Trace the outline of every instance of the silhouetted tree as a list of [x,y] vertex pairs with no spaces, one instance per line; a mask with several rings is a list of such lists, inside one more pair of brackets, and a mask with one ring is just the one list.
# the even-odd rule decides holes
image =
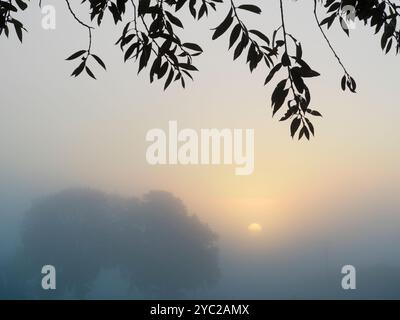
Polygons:
[[[123,50],[125,62],[133,58],[139,62],[139,72],[150,66],[150,81],[157,79],[165,79],[165,90],[173,81],[179,81],[184,88],[187,78],[193,79],[192,73],[197,70],[192,60],[204,51],[198,44],[182,41],[175,30],[184,27],[178,16],[184,7],[188,9],[193,18],[199,20],[209,14],[212,10],[228,10],[226,17],[214,30],[212,39],[215,40],[230,30],[229,48],[234,48],[234,60],[246,54],[250,72],[262,65],[269,70],[265,85],[280,71],[285,71],[283,78],[277,85],[271,97],[274,116],[286,103],[285,112],[280,121],[291,121],[290,129],[292,138],[298,133],[300,139],[304,137],[308,139],[314,134],[314,126],[309,118],[322,115],[312,108],[310,91],[305,83],[306,78],[320,76],[305,62],[301,44],[285,25],[284,0],[279,0],[280,6],[281,25],[268,36],[263,32],[252,29],[242,20],[241,13],[245,11],[261,15],[261,9],[253,4],[238,4],[239,0],[85,0],[81,3],[89,5],[88,11],[92,23],[88,24],[82,21],[71,6],[69,0],[65,0],[67,7],[74,19],[88,31],[89,39],[88,47],[72,54],[67,60],[81,59],[72,74],[75,78],[85,71],[90,77],[95,78],[90,66],[91,63],[97,63],[106,69],[103,60],[92,51],[92,35],[95,23],[100,26],[106,14],[110,14],[116,24],[121,23],[126,15],[134,18],[125,24],[122,34],[116,43]],[[381,36],[381,46],[386,54],[392,49],[398,54],[400,47],[400,36],[397,20],[400,15],[400,8],[398,0],[312,0],[314,4],[314,13],[316,24],[340,65],[344,74],[341,80],[341,88],[356,92],[356,83],[335,51],[322,27],[326,25],[328,29],[335,22],[339,22],[346,34],[350,34],[345,22],[350,15],[375,29]],[[11,25],[22,42],[24,25],[14,17],[16,12],[27,9],[27,0],[0,1],[0,34],[9,35]],[[318,3],[325,8],[323,19],[319,19],[317,11]]]
[[123,277],[128,280],[132,288],[138,289],[147,295],[166,297],[177,296],[185,291],[207,286],[217,281],[219,274],[216,235],[193,215],[189,215],[180,200],[165,192],[151,192],[142,199],[125,199],[89,190],[71,190],[50,196],[35,203],[26,215],[22,231],[22,245],[17,255],[15,264],[21,277],[26,281],[31,281],[40,290],[40,271],[43,265],[50,264],[55,266],[57,271],[57,293],[83,297],[89,292],[102,269],[119,269]]

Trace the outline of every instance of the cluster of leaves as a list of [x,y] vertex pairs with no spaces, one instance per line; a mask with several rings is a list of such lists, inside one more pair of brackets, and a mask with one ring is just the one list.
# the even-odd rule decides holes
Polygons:
[[175,10],[179,10],[181,7],[176,8],[177,3],[170,1],[171,3],[159,1],[153,3],[150,1],[140,1],[138,7],[135,6],[133,21],[127,23],[124,28],[122,34],[117,43],[124,52],[124,60],[134,59],[139,61],[139,66],[138,73],[151,64],[150,75],[150,81],[153,82],[155,78],[161,79],[165,78],[165,82],[164,89],[168,88],[173,81],[180,81],[181,85],[185,88],[185,78],[189,78],[193,80],[192,72],[199,70],[193,64],[193,57],[200,55],[203,51],[201,47],[197,44],[189,42],[182,42],[175,30],[177,28],[183,28],[183,24],[177,16],[173,14],[171,9],[175,6]]
[[90,17],[92,21],[96,19],[98,27],[100,26],[104,16],[104,13],[108,11],[110,12],[114,20],[115,24],[121,21],[126,11],[126,4],[129,0],[118,0],[114,1],[106,0],[83,0],[82,3],[89,2],[90,6]]
[[86,72],[91,78],[96,79],[95,75],[94,74],[90,68],[88,67],[87,63],[90,57],[92,57],[100,66],[106,70],[106,66],[105,64],[100,57],[92,53],[88,50],[81,50],[76,52],[66,59],[70,61],[73,60],[80,58],[82,60],[76,69],[73,71],[72,76],[78,77],[85,69]]
[[0,0],[0,37],[4,33],[8,39],[10,32],[10,25],[13,25],[14,29],[19,40],[22,42],[23,38],[23,31],[26,31],[23,24],[12,15],[16,13],[20,10],[24,11],[28,6],[26,2],[28,0],[15,0],[15,2],[11,1],[6,1]]
[[260,62],[263,60],[269,69],[273,64],[272,56],[273,58],[278,53],[271,49],[270,45],[270,41],[268,37],[258,30],[253,29],[249,30],[240,18],[238,12],[241,10],[257,14],[261,14],[261,9],[255,5],[245,4],[236,7],[232,0],[231,2],[231,7],[226,17],[219,26],[214,29],[214,33],[212,39],[216,40],[226,32],[234,25],[230,34],[229,43],[229,50],[235,46],[234,55],[234,60],[238,59],[243,54],[245,49],[248,49],[247,54],[247,62],[251,72],[256,69]]
[[[350,29],[346,27],[349,14],[354,14],[354,18],[362,22],[366,25],[374,28],[375,35],[381,32],[381,49],[387,54],[394,48],[396,54],[400,53],[400,31],[397,27],[397,20],[400,16],[400,6],[389,0],[326,0],[324,5],[327,10],[327,17],[321,22],[321,26],[326,25],[328,29],[332,26],[334,22],[338,20],[344,32],[350,37]],[[351,92],[355,92],[357,86],[355,81],[345,70],[345,74],[342,78],[341,85],[343,92],[347,87]],[[353,12],[346,12],[346,8],[353,8]]]
[[[180,11],[186,8],[194,19],[198,20],[209,15],[209,12],[219,10],[216,5],[225,2],[221,0],[82,0],[82,4],[88,4],[91,23],[101,25],[106,14],[110,15],[116,25],[124,21],[125,16],[133,17],[132,21],[126,22],[121,35],[116,43],[123,52],[125,62],[133,60],[138,62],[138,73],[149,67],[150,82],[163,79],[165,90],[175,81],[185,87],[188,78],[193,80],[193,72],[198,71],[193,59],[204,52],[197,43],[182,41],[176,31],[185,28],[178,15]],[[236,4],[234,0],[225,0],[229,7],[227,15],[213,31],[212,40],[220,38],[229,31],[229,50],[233,49],[234,60],[244,55],[251,72],[262,66],[266,68],[268,74],[265,85],[284,71],[284,78],[278,81],[271,98],[273,114],[284,111],[282,107],[286,105],[281,121],[291,120],[290,130],[292,138],[298,133],[299,140],[304,137],[308,139],[316,132],[309,116],[322,116],[311,106],[311,93],[304,80],[320,75],[304,61],[301,43],[291,34],[286,31],[283,4],[284,0],[279,0],[282,25],[274,31],[271,37],[258,30],[248,28],[241,18],[241,13],[261,14],[261,9],[253,4]],[[397,26],[397,20],[400,15],[400,7],[392,0],[314,0],[314,16],[320,30],[344,72],[341,82],[341,89],[356,92],[356,82],[347,70],[326,35],[323,26],[331,27],[335,21],[339,21],[346,34],[350,35],[349,28],[346,28],[346,8],[353,8],[355,18],[374,28],[376,33],[381,32],[381,45],[384,52],[388,54],[394,46],[397,54],[400,50],[400,32]],[[81,60],[71,75],[77,77],[84,71],[92,78],[96,78],[88,64],[89,60],[107,69],[101,57],[92,53],[92,33],[94,27],[83,22],[75,13],[68,0],[65,1],[71,14],[80,25],[88,30],[89,36],[88,48],[80,50],[71,55],[67,60]],[[23,25],[12,17],[12,13],[26,8],[26,0],[0,0],[0,36],[3,32],[8,36],[9,32],[8,24],[14,24],[16,32],[22,42]],[[317,12],[317,2],[326,8],[325,17],[320,23]]]
[[[264,61],[266,67],[271,69],[265,81],[266,86],[282,68],[287,70],[287,76],[283,80],[279,81],[271,97],[273,116],[279,111],[286,102],[287,106],[286,111],[281,121],[291,120],[291,136],[293,137],[299,131],[299,139],[305,138],[310,139],[311,134],[314,135],[315,131],[312,123],[309,119],[309,116],[322,116],[319,112],[309,108],[311,100],[310,92],[303,79],[320,75],[310,67],[302,58],[303,53],[301,45],[293,36],[287,33],[283,25],[274,31],[271,39],[259,30],[249,30],[240,18],[238,12],[242,10],[257,14],[261,14],[261,10],[258,6],[250,4],[236,6],[231,0],[231,7],[228,14],[219,26],[214,29],[213,41],[225,33],[232,27],[229,39],[229,49],[236,45],[234,52],[234,60],[240,57],[247,48],[247,62],[251,72],[256,69],[260,62]],[[288,50],[288,38],[292,40],[296,49],[296,55],[290,56]],[[281,33],[282,38],[278,39]],[[278,62],[274,61],[278,58]]]
[[[190,12],[194,19],[200,20],[203,16],[208,16],[210,10],[212,10],[216,11],[217,9],[216,4],[219,3],[223,3],[223,0],[199,0],[201,1],[193,0],[164,0],[165,3],[173,7],[174,7],[175,11],[176,12],[180,10],[186,5],[188,5],[188,8]],[[149,0],[144,0],[147,1]]]
[[326,24],[330,28],[334,21],[338,19],[343,29],[348,36],[350,33],[349,29],[344,27],[346,23],[343,16],[343,9],[347,7],[352,7],[355,9],[354,14],[357,19],[364,22],[364,24],[374,28],[376,34],[382,31],[381,40],[381,44],[382,50],[388,54],[393,47],[397,55],[400,51],[400,31],[397,27],[397,20],[400,16],[400,6],[392,1],[388,0],[326,0],[324,5],[327,9],[328,16],[322,21],[322,25]]
[[[321,75],[312,69],[303,59],[303,52],[301,44],[293,35],[287,34],[283,27],[274,31],[273,39],[274,49],[277,52],[279,47],[283,47],[284,51],[280,58],[280,62],[275,65],[271,70],[264,83],[268,84],[280,70],[287,69],[287,75],[283,80],[279,81],[271,97],[272,102],[273,116],[281,109],[286,101],[287,107],[286,112],[280,121],[284,121],[291,120],[290,131],[293,138],[298,131],[298,138],[302,140],[303,136],[309,140],[311,135],[315,135],[315,130],[313,125],[309,118],[311,116],[322,116],[319,112],[310,108],[311,98],[310,91],[305,82],[305,78],[312,78]],[[289,51],[289,39],[295,50],[295,54],[291,55]],[[276,40],[279,30],[283,30],[283,39]]]
[[[199,44],[181,41],[175,30],[177,28],[184,29],[181,21],[173,12],[177,12],[186,5],[194,18],[199,19],[208,15],[210,9],[216,10],[216,2],[221,4],[222,0],[168,0],[162,1],[142,0],[137,2],[130,1],[133,8],[133,20],[127,23],[124,28],[121,36],[116,43],[124,53],[125,62],[131,59],[139,62],[138,73],[150,65],[150,81],[153,82],[155,78],[160,79],[165,78],[165,89],[169,87],[173,81],[179,81],[184,88],[188,77],[193,80],[192,72],[198,71],[193,62],[193,58],[201,54],[203,51]],[[128,0],[118,0],[114,1],[106,0],[82,0],[89,3],[91,22],[96,21],[99,27],[106,12],[111,14],[115,24],[122,22],[127,9]],[[85,50],[79,50],[66,60],[73,60],[82,56],[82,61],[71,75],[78,76],[84,69],[92,78],[96,77],[86,65],[88,57],[93,57],[105,70],[105,65],[101,59],[90,52],[91,44],[91,31],[92,27],[80,21],[69,6],[71,12],[77,21],[89,30],[89,48]]]

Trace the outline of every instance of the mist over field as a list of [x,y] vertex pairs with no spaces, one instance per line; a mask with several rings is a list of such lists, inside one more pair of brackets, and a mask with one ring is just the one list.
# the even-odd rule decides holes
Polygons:
[[[333,216],[327,225],[319,224],[319,232],[312,232],[307,225],[280,245],[270,245],[262,234],[249,234],[245,237],[239,236],[235,240],[223,230],[212,230],[200,213],[194,217],[181,201],[168,192],[151,192],[141,198],[125,198],[86,188],[79,188],[37,196],[33,202],[29,193],[18,196],[1,194],[1,241],[0,254],[1,275],[0,297],[7,299],[11,298],[34,299],[104,298],[143,299],[167,298],[176,299],[238,299],[367,298],[399,298],[400,278],[400,262],[398,249],[393,244],[399,241],[398,201],[387,199],[384,204],[371,197],[335,213],[340,208],[322,208],[315,216]],[[41,288],[41,267],[47,264],[55,265],[57,272],[57,291],[44,292]],[[357,269],[357,291],[344,291],[341,287],[341,267],[352,263]]]

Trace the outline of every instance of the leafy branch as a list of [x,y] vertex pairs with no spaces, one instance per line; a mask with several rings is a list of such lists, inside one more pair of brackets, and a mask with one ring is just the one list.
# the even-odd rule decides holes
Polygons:
[[15,0],[15,2],[11,0],[6,1],[0,1],[0,37],[4,33],[7,38],[9,37],[10,33],[10,25],[13,25],[16,34],[21,44],[23,40],[23,31],[27,32],[23,24],[12,15],[18,12],[18,8],[22,11],[26,10],[27,6],[26,0]]
[[[242,17],[242,13],[261,15],[263,11],[255,4],[237,4],[237,0],[158,0],[82,0],[81,4],[88,4],[91,24],[85,23],[72,8],[69,0],[65,0],[68,11],[75,21],[88,31],[88,46],[70,55],[66,60],[71,61],[81,60],[71,75],[77,77],[85,71],[91,78],[96,79],[89,62],[94,62],[106,70],[106,66],[101,58],[92,52],[94,30],[101,26],[106,16],[112,18],[114,24],[124,23],[122,34],[115,43],[122,49],[124,62],[138,61],[138,74],[148,67],[151,84],[156,79],[164,81],[164,90],[176,81],[185,87],[187,79],[193,79],[193,73],[199,71],[195,64],[195,58],[203,53],[201,46],[193,42],[183,42],[178,34],[184,27],[179,15],[185,8],[196,21],[208,16],[211,12],[225,9],[217,5],[225,3],[227,11],[225,18],[213,29],[212,40],[217,40],[229,31],[229,51],[233,48],[233,59],[237,60],[244,55],[251,72],[263,65],[266,69],[265,86],[276,78],[277,82],[271,96],[272,115],[283,112],[280,121],[290,121],[290,132],[292,137],[309,138],[316,133],[310,116],[322,117],[320,113],[311,107],[311,93],[306,83],[307,79],[319,76],[304,59],[302,44],[288,31],[285,19],[284,0],[279,0],[281,24],[270,37],[260,30],[251,29]],[[346,26],[346,20],[351,16],[374,29],[375,34],[379,34],[381,47],[385,55],[394,50],[397,55],[400,51],[400,31],[398,21],[400,14],[399,0],[314,0],[313,13],[318,28],[344,73],[341,82],[341,88],[355,93],[357,85],[355,81],[330,41],[324,27],[330,28],[337,20],[345,33],[350,37],[350,30]],[[18,39],[22,42],[25,26],[14,16],[27,8],[29,0],[0,0],[0,36],[4,34],[8,39],[12,26]],[[325,8],[324,17],[320,20],[318,12],[318,4]],[[122,22],[133,13],[133,18],[128,22]]]
[[71,61],[81,57],[81,63],[75,69],[71,75],[76,77],[80,75],[84,69],[91,78],[96,79],[94,74],[87,64],[89,57],[91,57],[101,66],[106,70],[106,67],[104,63],[101,58],[91,52],[92,46],[92,31],[94,28],[85,23],[81,20],[80,20],[72,9],[69,0],[65,0],[69,11],[75,20],[81,25],[86,28],[87,28],[89,37],[88,48],[85,50],[80,50],[76,52],[70,56],[65,60]]
[[[333,47],[329,39],[321,26],[325,23],[330,23],[328,22],[330,21],[326,20],[322,23],[320,22],[317,11],[317,0],[314,0],[314,9],[313,11],[314,17],[319,29],[330,49],[334,55],[337,60],[339,64],[342,68],[344,72],[344,76],[342,78],[341,83],[341,87],[344,92],[347,86],[351,92],[355,93],[357,91],[355,91],[357,86],[355,81],[352,76],[351,76],[342,62],[336,51]],[[348,28],[344,30],[348,32]],[[343,21],[342,24],[343,26]]]

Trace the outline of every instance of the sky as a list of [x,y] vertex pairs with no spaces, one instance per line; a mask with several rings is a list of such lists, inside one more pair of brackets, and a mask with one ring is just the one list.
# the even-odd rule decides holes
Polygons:
[[[216,41],[211,41],[212,29],[220,22],[229,8],[221,4],[221,12],[195,23],[186,12],[181,16],[186,28],[179,33],[183,38],[201,45],[205,52],[194,61],[200,71],[185,90],[175,85],[164,93],[162,83],[149,84],[148,73],[137,74],[137,65],[131,61],[124,64],[122,52],[114,44],[123,26],[114,27],[109,18],[93,35],[93,50],[107,63],[107,71],[96,70],[97,82],[85,76],[76,79],[68,77],[76,64],[64,60],[69,55],[87,45],[87,31],[73,20],[62,1],[42,1],[56,7],[56,30],[42,30],[41,13],[34,3],[22,16],[29,30],[22,45],[14,38],[0,41],[0,57],[3,80],[0,89],[0,186],[3,208],[15,207],[22,211],[37,196],[73,187],[90,187],[114,194],[139,197],[151,190],[165,190],[182,199],[190,212],[194,212],[220,235],[222,261],[231,267],[227,274],[233,274],[247,261],[261,279],[267,255],[272,269],[290,265],[299,266],[298,270],[314,261],[318,270],[326,267],[320,258],[328,249],[331,261],[332,272],[340,273],[339,265],[358,263],[366,268],[381,265],[400,266],[399,254],[395,249],[399,236],[399,147],[397,77],[400,65],[393,54],[384,55],[380,48],[380,39],[359,23],[349,39],[336,25],[328,32],[328,36],[358,85],[357,95],[340,90],[341,69],[318,30],[312,14],[312,1],[285,1],[287,29],[302,42],[305,60],[322,75],[309,81],[313,104],[324,116],[315,121],[316,137],[307,142],[290,139],[288,124],[271,117],[270,98],[274,85],[263,86],[267,71],[259,69],[251,75],[243,59],[233,62],[226,35]],[[179,128],[250,128],[255,130],[255,172],[249,176],[235,176],[233,166],[150,166],[146,161],[146,131],[155,128],[167,129],[169,120],[177,120]],[[258,28],[269,34],[279,25],[278,1],[252,1],[263,9],[262,16],[243,15],[244,20],[253,28]],[[16,237],[5,224],[17,226],[19,221],[13,210],[2,209],[2,237],[12,242]],[[252,223],[259,223],[263,230],[253,235],[247,228]],[[276,296],[290,294],[288,285],[276,290]],[[259,296],[267,296],[261,284],[251,292],[259,292]],[[228,291],[216,288],[213,296],[224,296]]]

